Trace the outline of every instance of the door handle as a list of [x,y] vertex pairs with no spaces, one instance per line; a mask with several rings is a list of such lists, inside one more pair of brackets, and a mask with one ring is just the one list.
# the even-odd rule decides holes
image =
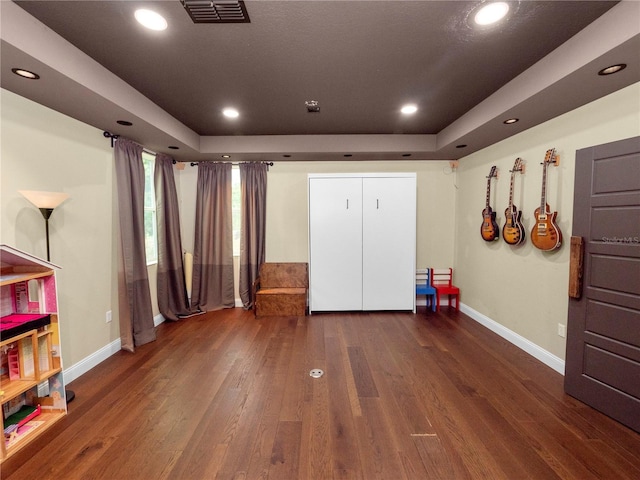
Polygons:
[[584,238],[577,236],[572,236],[570,243],[569,282],[569,286],[568,293],[570,298],[577,299],[581,298],[582,291],[583,269],[584,245]]

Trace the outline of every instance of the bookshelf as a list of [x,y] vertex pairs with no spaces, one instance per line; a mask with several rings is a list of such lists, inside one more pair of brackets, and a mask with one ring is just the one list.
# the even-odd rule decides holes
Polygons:
[[0,245],[0,287],[1,301],[0,324],[0,396],[4,433],[4,440],[0,447],[0,463],[37,438],[67,414],[60,345],[60,333],[57,303],[56,274],[57,266],[7,245]]

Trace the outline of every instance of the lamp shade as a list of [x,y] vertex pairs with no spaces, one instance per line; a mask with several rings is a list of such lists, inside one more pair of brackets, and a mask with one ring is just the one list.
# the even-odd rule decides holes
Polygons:
[[35,206],[38,208],[54,209],[70,196],[69,194],[60,192],[32,191],[28,190],[20,190],[19,193],[21,194]]

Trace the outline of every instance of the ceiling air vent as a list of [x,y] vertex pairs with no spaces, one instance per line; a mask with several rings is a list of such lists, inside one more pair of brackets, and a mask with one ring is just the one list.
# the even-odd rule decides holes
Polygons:
[[239,0],[231,0],[227,1],[223,0],[218,1],[200,0],[180,0],[186,10],[194,23],[249,23],[250,21],[244,2]]

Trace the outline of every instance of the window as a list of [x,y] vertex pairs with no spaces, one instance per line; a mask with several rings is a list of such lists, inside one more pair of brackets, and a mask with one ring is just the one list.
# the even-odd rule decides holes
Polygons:
[[145,244],[147,265],[156,264],[158,259],[157,248],[157,235],[156,212],[156,207],[154,187],[154,175],[155,157],[154,155],[143,151],[142,158],[144,167],[145,177],[144,206],[144,218]]
[[240,243],[241,221],[241,195],[240,172],[238,166],[234,165],[232,168],[232,219],[233,241],[233,256],[240,256]]

